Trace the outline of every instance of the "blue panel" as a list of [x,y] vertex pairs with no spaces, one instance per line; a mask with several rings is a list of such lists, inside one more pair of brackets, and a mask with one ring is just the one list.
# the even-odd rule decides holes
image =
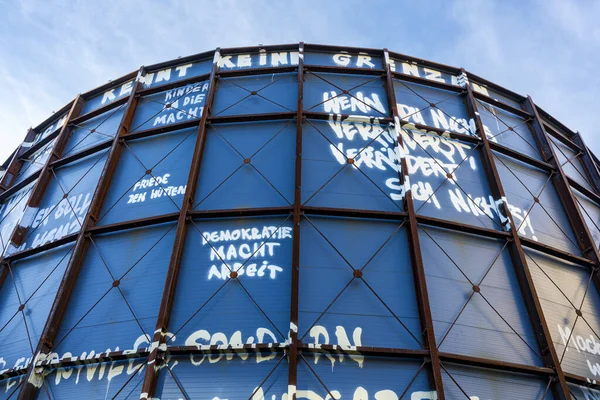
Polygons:
[[444,363],[445,370],[442,371],[446,399],[467,399],[466,393],[471,399],[492,400],[524,399],[539,400],[550,400],[554,399],[549,383],[548,378],[543,378],[521,374],[448,364]]
[[[70,257],[72,246],[64,246],[27,258],[13,262],[9,271],[0,289],[0,344],[0,370],[21,367],[28,365],[36,348],[51,308],[65,269]],[[20,304],[24,304],[23,312],[19,311]]]
[[290,206],[294,200],[295,136],[296,125],[294,120],[287,121],[229,124],[221,125],[211,124],[207,129],[207,138],[205,144],[195,200],[195,209],[223,209]]
[[130,95],[134,87],[134,80],[131,80],[106,90],[100,94],[91,98],[86,100],[82,109],[81,114],[85,114],[107,105],[117,100]]
[[568,383],[569,389],[572,396],[572,400],[600,400],[600,390],[598,390],[574,384]]
[[[510,210],[520,235],[575,254],[580,254],[573,232],[552,182],[546,172],[535,168],[503,155],[495,153],[495,160],[498,172],[508,201]],[[534,197],[539,198],[539,203],[535,202]]]
[[8,251],[12,251],[9,243],[15,227],[16,227],[24,213],[27,201],[33,189],[34,183],[31,183],[20,190],[8,198],[0,206],[0,233],[1,253],[4,254]]
[[21,182],[33,174],[41,169],[45,164],[49,157],[51,153],[55,143],[55,139],[51,140],[51,141],[35,152],[25,160],[24,159],[23,164],[15,180],[15,184]]
[[[542,362],[535,337],[526,308],[522,299],[508,250],[501,241],[494,240],[430,227],[421,227],[419,233],[437,344],[441,351],[516,363],[541,366]],[[474,293],[473,285],[479,286],[479,293]]]
[[419,77],[430,81],[454,85],[458,85],[458,81],[457,77],[449,73],[412,61],[407,61],[390,59],[390,67],[392,71],[401,73],[407,75]]
[[297,89],[298,85],[296,72],[277,74],[224,78],[219,78],[219,87],[216,93],[212,110],[212,116],[286,112],[294,112],[297,108]]
[[123,105],[84,122],[74,127],[70,135],[62,156],[66,156],[74,154],[100,143],[112,140],[115,135],[124,113],[125,106]]
[[[554,345],[564,371],[595,380],[600,379],[600,337],[598,337],[598,326],[600,326],[600,296],[593,286],[590,270],[531,250],[526,250],[527,260]],[[582,315],[578,317],[576,309],[580,309]]]
[[470,83],[473,90],[489,97],[497,101],[511,106],[517,109],[521,109],[521,104],[517,101],[502,94],[488,87],[484,84],[478,84],[472,81]]
[[[336,117],[327,122],[308,119],[303,126],[302,183],[302,203],[311,206],[318,206],[393,211],[402,211],[402,189],[398,183],[400,164],[399,153],[394,129],[387,126],[350,119],[342,121]],[[347,162],[348,157],[354,160],[352,165]]]
[[558,159],[557,161],[562,168],[563,172],[570,178],[579,183],[586,188],[593,192],[594,190],[587,177],[583,166],[576,152],[568,147],[558,140],[551,136],[549,136],[555,153]]
[[170,370],[164,367],[160,371],[156,394],[157,398],[165,400],[170,399],[226,399],[230,400],[267,399],[281,399],[287,392],[288,369],[286,357],[277,365],[282,355],[275,353],[263,356],[236,353],[224,355],[222,354],[207,356],[198,355],[189,357],[173,357],[170,361]]
[[420,124],[468,135],[475,135],[475,129],[469,125],[470,123],[463,97],[460,92],[456,92],[448,91],[402,81],[398,80],[394,80],[394,89],[399,116],[404,121],[415,124]]
[[[417,214],[425,215],[493,229],[501,229],[505,216],[500,213],[490,191],[478,148],[471,144],[440,136],[433,132],[427,133],[415,130],[408,130],[404,128],[401,132],[405,150],[405,157],[410,177],[410,186]],[[396,186],[400,186],[399,179],[395,179]],[[450,179],[447,174],[452,174]]]
[[477,107],[480,114],[481,121],[484,126],[485,133],[489,140],[528,156],[541,160],[537,144],[529,127],[524,119],[485,102],[477,101]]
[[[144,334],[152,335],[155,328],[160,301],[175,234],[174,224],[170,223],[118,233],[95,236],[90,244],[66,313],[58,334],[54,351],[62,357],[68,352],[77,356],[85,352],[88,356],[92,351],[97,354],[111,349],[115,351],[132,349],[136,347],[135,342],[140,338],[147,344]],[[112,283],[119,281],[117,287]]]
[[382,69],[383,67],[381,57],[369,55],[366,53],[349,53],[345,51],[337,52],[311,52],[309,51],[304,53],[304,63],[307,65],[330,66],[339,67],[360,68],[373,69]]
[[189,79],[196,76],[210,73],[212,66],[212,56],[211,58],[188,63],[166,68],[161,70],[156,70],[147,72],[139,80],[144,84],[144,88],[159,86],[164,84],[177,82],[185,79]]
[[592,201],[579,192],[572,188],[572,191],[574,195],[581,213],[594,242],[600,249],[600,206],[596,203]]
[[36,128],[36,132],[39,132],[35,137],[32,143],[34,144],[37,143],[51,134],[62,128],[67,119],[68,114],[66,112],[59,117],[55,118],[49,123],[45,125],[41,128]]
[[184,130],[172,132],[134,141],[129,141],[124,147],[116,170],[99,216],[99,224],[107,224],[170,213],[179,212],[186,189],[191,160],[197,134],[197,128],[190,128]]
[[[172,339],[170,344],[177,345],[198,346],[210,344],[270,343],[286,341],[289,329],[291,273],[292,221],[283,217],[264,218],[264,217],[218,220],[197,220],[189,225],[171,320],[170,330],[177,333],[177,339]],[[231,270],[239,274],[236,279],[229,279]]]
[[21,384],[24,380],[25,376],[23,375],[15,377],[6,379],[0,381],[0,400],[17,399],[18,393],[21,388]]
[[58,369],[51,371],[44,381],[44,386],[39,390],[38,399],[78,399],[95,400],[118,399],[139,399],[145,368],[145,360],[139,359],[131,359],[126,361],[116,361],[97,364],[89,364]]
[[[319,355],[314,356],[308,355],[298,362],[297,398],[318,399],[329,399],[329,392],[336,399],[374,399],[378,400],[407,399],[416,400],[437,399],[436,394],[430,386],[428,380],[426,367],[419,371],[421,362],[394,358],[382,358],[358,356],[330,355]],[[321,385],[315,374],[323,381]]]
[[61,238],[65,236],[79,231],[89,207],[106,159],[107,151],[102,151],[56,169],[52,178],[47,188],[39,208],[35,210],[27,210],[36,213],[30,222],[28,213],[23,217],[21,225],[31,223],[21,249],[34,248]]
[[332,114],[344,114],[366,116],[371,116],[377,118],[388,117],[388,111],[387,96],[384,89],[383,81],[381,77],[324,73],[306,73],[304,86],[303,103],[304,111],[321,112]]
[[251,69],[278,67],[294,66],[298,64],[298,51],[276,51],[268,52],[263,50],[257,53],[235,54],[230,54],[222,55],[218,61],[218,66],[220,70],[228,70]]
[[161,127],[177,123],[196,120],[200,121],[209,87],[209,83],[205,81],[196,83],[146,96],[141,98],[135,111],[133,119],[130,125],[130,132],[134,132],[148,129]]
[[[301,233],[299,315],[299,336],[304,343],[340,345],[344,347],[351,346],[365,346],[421,349],[420,326],[406,232],[398,223],[353,219],[311,217],[302,220]],[[353,277],[354,270],[362,270],[363,276],[359,279]]]

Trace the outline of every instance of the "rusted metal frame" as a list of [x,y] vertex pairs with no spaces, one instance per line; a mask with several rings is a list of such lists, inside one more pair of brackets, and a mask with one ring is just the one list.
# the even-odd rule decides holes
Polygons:
[[70,120],[70,125],[77,126],[93,118],[108,112],[121,106],[126,104],[128,100],[128,97],[122,97],[87,113],[78,116],[71,121]]
[[232,116],[213,116],[208,119],[211,123],[217,124],[226,123],[244,122],[265,121],[288,120],[296,118],[296,112],[277,112],[275,113],[255,114],[251,114]]
[[234,47],[218,49],[221,56],[235,55],[239,54],[248,53],[257,53],[261,50],[270,51],[295,51],[298,47],[297,43],[291,44],[264,45],[254,46]]
[[406,219],[408,215],[406,212],[394,212],[386,211],[364,210],[336,208],[322,207],[301,205],[301,213],[303,214],[331,216],[336,216],[352,218],[365,218],[387,220],[402,221]]
[[540,106],[536,105],[537,114],[541,117],[541,121],[548,124],[552,124],[550,127],[569,139],[573,136],[574,132],[569,128],[561,122],[559,121],[543,109]]
[[579,132],[576,132],[573,138],[574,142],[582,149],[582,153],[579,157],[580,160],[586,175],[588,179],[587,180],[592,186],[597,194],[600,194],[600,173],[594,162],[589,149],[583,141]]
[[467,107],[469,115],[475,122],[477,132],[482,139],[483,143],[481,150],[485,173],[494,197],[503,201],[500,206],[507,218],[510,241],[508,248],[523,300],[527,310],[537,341],[543,361],[546,367],[554,368],[558,377],[558,383],[552,389],[555,396],[566,400],[571,398],[560,364],[559,359],[553,345],[551,337],[533,281],[527,265],[525,253],[512,216],[507,206],[505,193],[499,175],[489,141],[486,136],[477,108],[477,102],[473,94],[473,89],[467,83]]
[[350,47],[345,47],[340,46],[310,43],[304,43],[305,48],[304,49],[305,53],[308,52],[334,52],[343,51],[353,53],[365,53],[372,56],[378,56],[382,57],[382,50],[379,48],[372,48]]
[[417,215],[416,217],[418,224],[432,226],[475,235],[497,239],[506,239],[510,238],[510,233],[498,230],[470,225],[465,224],[423,215]]
[[546,376],[556,376],[555,371],[551,368],[533,366],[502,361],[486,358],[474,357],[465,355],[441,352],[440,357],[443,361],[466,365],[505,371]]
[[38,178],[41,172],[42,171],[38,170],[26,178],[22,181],[12,186],[5,191],[0,194],[0,202],[4,201],[8,198]]
[[300,345],[298,336],[299,294],[300,240],[300,230],[302,215],[302,199],[301,195],[302,173],[303,125],[304,120],[303,109],[304,79],[304,43],[300,42],[298,47],[299,53],[297,76],[298,87],[296,119],[296,144],[294,190],[293,219],[291,280],[290,297],[291,295],[290,310],[289,346],[288,353],[288,388],[293,387],[293,392],[288,394],[289,400],[296,400],[298,349]]
[[508,104],[504,103],[500,100],[497,100],[477,91],[472,91],[475,98],[488,104],[491,106],[498,108],[502,110],[518,116],[523,119],[527,119],[532,118],[532,115],[522,109],[516,108]]
[[24,163],[24,158],[28,158],[25,155],[31,147],[24,146],[24,143],[31,143],[37,135],[36,131],[30,128],[28,131],[24,140],[15,151],[12,155],[10,161],[1,178],[0,179],[0,191],[4,192],[11,186],[18,176]]
[[[535,105],[529,96],[522,106],[534,115],[534,120],[531,125],[534,136],[538,139],[541,149],[546,153],[547,161],[552,164],[557,173],[553,177],[552,181],[570,224],[578,245],[582,253],[585,257],[594,261],[596,269],[600,266],[600,255],[579,208],[578,204],[573,194],[567,177],[559,163],[553,147]],[[597,273],[594,276],[594,282],[598,290],[600,290],[600,278]]]
[[596,384],[594,384],[590,383],[589,379],[583,376],[578,375],[566,372],[565,371],[565,376],[567,381],[575,384],[583,386],[592,388],[598,390],[600,390],[600,383],[599,385],[597,381]]
[[359,75],[374,76],[383,75],[385,72],[385,70],[381,68],[371,68],[351,67],[329,66],[318,65],[312,64],[314,65],[306,65],[305,70],[310,72],[325,73],[345,74],[352,75]]
[[169,68],[176,67],[180,65],[188,63],[201,62],[207,60],[212,61],[214,57],[214,50],[204,52],[195,54],[188,56],[182,57],[167,61],[151,65],[145,66],[145,70],[149,73],[157,72],[164,69]]
[[567,147],[575,153],[583,153],[584,150],[582,146],[574,140],[575,134],[573,134],[573,137],[567,137],[554,127],[546,122],[542,120],[542,122],[545,132],[551,137],[555,139]]
[[265,75],[281,73],[282,74],[295,72],[297,67],[296,65],[290,65],[286,66],[270,67],[246,68],[226,70],[219,71],[219,78],[231,78],[243,76]]
[[[64,317],[88,248],[90,242],[86,230],[95,225],[97,217],[113,177],[123,146],[119,142],[120,138],[127,132],[133,116],[137,102],[135,94],[141,85],[138,81],[129,97],[125,112],[123,116],[111,147],[95,192],[81,228],[77,236],[74,249],[60,284],[47,320],[43,330],[35,353],[35,357],[28,367],[27,376],[27,381],[20,390],[18,400],[32,399],[36,397],[39,388],[31,382],[37,380],[32,378],[37,361],[45,355],[52,351],[58,331]],[[141,76],[143,66],[137,74]]]
[[567,176],[567,180],[570,186],[574,189],[580,192],[586,197],[600,205],[600,195],[597,194],[589,189],[578,182]]
[[[66,120],[57,136],[53,147],[52,152],[46,161],[31,192],[26,204],[26,210],[21,220],[28,219],[33,220],[34,215],[32,215],[38,208],[42,200],[46,190],[52,179],[53,173],[50,166],[55,160],[59,159],[69,138],[71,130],[69,126],[69,121],[75,116],[79,114],[83,106],[83,101],[80,95],[73,102]],[[19,247],[27,236],[29,230],[29,226],[21,226],[19,222],[14,229],[10,239],[11,243],[16,247]]]
[[50,164],[50,167],[54,169],[59,167],[73,162],[86,157],[89,155],[100,152],[101,151],[110,148],[112,144],[112,139],[108,139],[110,140],[105,141],[76,153],[59,159]]
[[[519,103],[526,98],[521,95],[488,80],[472,73],[466,71],[469,77],[469,82],[473,81],[478,85],[487,87],[509,98],[518,103]],[[491,99],[495,102],[497,100]]]
[[369,357],[401,358],[420,359],[422,360],[429,357],[429,350],[420,350],[397,348],[387,348],[364,346],[360,346],[352,347],[352,349],[345,349],[337,345],[322,344],[318,346],[301,342],[298,346],[298,350],[304,353],[313,353],[339,355],[339,354],[352,355],[363,355]]
[[32,256],[61,246],[75,241],[77,237],[78,233],[74,233],[65,236],[60,239],[50,242],[38,247],[16,252],[8,256],[4,257],[3,261],[10,261],[10,262],[18,260]]
[[493,142],[489,142],[490,148],[494,151],[518,160],[522,162],[530,165],[536,168],[538,168],[548,173],[552,173],[554,170],[553,166],[547,162],[538,160],[529,156],[525,155],[505,146]]
[[218,69],[219,49],[216,49],[209,81],[210,85],[205,104],[199,124],[198,132],[192,157],[186,190],[178,218],[173,247],[166,275],[156,326],[152,340],[152,350],[148,357],[148,367],[145,372],[144,380],[142,386],[140,399],[153,398],[158,380],[158,373],[157,366],[163,359],[166,348],[165,335],[168,331],[172,308],[175,300],[175,293],[188,226],[187,222],[191,217],[187,214],[192,209],[202,161],[207,131],[207,119],[211,111],[216,90]]
[[568,252],[545,245],[539,242],[525,237],[521,237],[520,240],[523,245],[527,247],[541,252],[545,254],[564,259],[565,260],[579,264],[589,267],[593,267],[595,264],[595,262],[591,260]]
[[116,79],[111,80],[107,83],[101,85],[84,93],[81,95],[86,101],[95,96],[101,94],[106,91],[110,89],[118,86],[130,80],[134,80],[138,76],[139,68],[138,69],[120,77]]
[[[441,368],[430,305],[418,231],[418,223],[411,191],[405,189],[404,208],[408,215],[407,229],[413,277],[416,291],[424,348],[429,351],[429,355],[431,359],[430,382],[436,391],[439,400],[444,400],[445,398]],[[385,80],[389,106],[396,125],[400,124],[400,119],[396,103],[392,72],[390,67],[388,50],[384,48],[384,64],[386,69]],[[406,185],[409,181],[406,158],[401,158],[401,169],[399,173],[400,185]],[[398,146],[404,148],[403,139],[400,133],[401,127],[396,126]]]
[[388,50],[389,58],[395,61],[414,63],[426,67],[450,74],[458,75],[461,73],[461,69],[456,67],[430,61],[399,53],[390,52]]
[[431,80],[412,75],[405,74],[396,71],[392,73],[394,79],[402,81],[440,89],[457,93],[457,94],[463,92],[464,90],[462,87]]

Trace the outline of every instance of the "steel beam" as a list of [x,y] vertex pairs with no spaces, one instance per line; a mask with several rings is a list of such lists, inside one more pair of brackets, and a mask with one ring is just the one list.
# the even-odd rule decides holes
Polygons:
[[[59,287],[47,320],[37,345],[33,361],[29,364],[27,374],[27,381],[23,384],[18,396],[18,400],[33,400],[37,395],[39,389],[43,383],[43,372],[37,371],[35,367],[53,350],[57,334],[68,307],[77,279],[86,255],[90,240],[86,231],[96,223],[105,197],[118,163],[123,146],[120,140],[128,131],[137,103],[135,96],[136,91],[140,89],[141,85],[136,79],[136,85],[129,97],[126,108],[109,152],[97,187],[75,243],[74,249]],[[138,73],[138,77],[142,74],[143,66]],[[78,104],[79,110],[83,104]],[[56,161],[48,159],[49,163]]]
[[[551,337],[533,281],[527,265],[525,253],[512,216],[508,207],[504,190],[499,175],[490,143],[485,133],[479,114],[473,91],[467,79],[466,88],[467,107],[470,118],[474,119],[477,133],[482,140],[481,153],[487,180],[494,198],[503,200],[501,207],[509,222],[505,227],[511,234],[508,247],[514,270],[516,274],[521,294],[527,310],[535,333],[542,358],[545,366],[557,370],[558,382],[552,386],[552,390],[556,398],[567,400],[571,399],[564,375],[560,366],[559,358],[553,346]],[[466,70],[461,72],[466,76]]]
[[[418,224],[411,190],[405,190],[404,209],[408,216],[408,221],[407,231],[413,276],[417,297],[417,301],[424,344],[424,348],[428,350],[431,361],[430,381],[437,394],[437,398],[441,400],[445,399],[440,359],[435,334],[423,262],[418,231]],[[398,141],[400,148],[404,148],[403,139],[401,133],[400,119],[397,107],[393,82],[393,74],[390,67],[388,50],[384,48],[384,62],[386,71],[385,78],[385,84],[389,106],[392,111]],[[402,157],[401,164],[401,172],[399,172],[400,186],[408,182],[408,169],[406,159]]]
[[194,201],[207,134],[207,119],[211,112],[217,84],[218,62],[220,56],[219,49],[215,49],[212,68],[209,79],[210,85],[200,121],[185,192],[178,218],[173,247],[167,271],[155,330],[153,334],[151,351],[148,360],[148,365],[146,369],[140,397],[141,400],[154,398],[158,378],[159,364],[163,362],[166,349],[166,334],[168,330],[176,289],[188,227],[189,212],[193,209]]

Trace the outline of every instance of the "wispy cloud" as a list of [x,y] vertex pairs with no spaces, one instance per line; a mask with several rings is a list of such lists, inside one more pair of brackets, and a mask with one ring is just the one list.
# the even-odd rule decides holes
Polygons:
[[303,1],[273,2],[265,0],[184,1],[128,1],[106,0],[101,2],[42,0],[16,2],[0,0],[0,139],[0,159],[4,159],[22,140],[28,127],[36,125],[80,93],[146,65],[215,48],[301,41],[371,47],[387,47],[392,50],[464,68],[522,94],[530,94],[543,108],[574,129],[581,131],[588,144],[600,155],[600,141],[595,138],[594,116],[600,105],[600,97],[596,92],[600,82],[596,69],[600,59],[600,30],[596,22],[600,9],[600,4],[591,1],[571,2],[548,0],[533,2],[485,2],[470,0],[408,2],[386,1]]

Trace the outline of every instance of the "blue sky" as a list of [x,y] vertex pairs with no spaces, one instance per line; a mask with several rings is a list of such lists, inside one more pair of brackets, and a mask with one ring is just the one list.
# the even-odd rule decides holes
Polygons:
[[0,160],[4,160],[21,141],[30,126],[35,126],[78,94],[146,65],[220,47],[299,42],[387,48],[394,51],[438,62],[461,67],[521,94],[530,94],[535,102],[568,126],[581,132],[587,145],[600,156],[599,129],[594,117],[600,113],[600,77],[596,70],[600,61],[600,2],[581,0],[482,1],[474,0],[420,1],[308,1],[229,0],[198,1],[174,0],[170,1],[112,0],[95,1],[15,0],[0,0]]

